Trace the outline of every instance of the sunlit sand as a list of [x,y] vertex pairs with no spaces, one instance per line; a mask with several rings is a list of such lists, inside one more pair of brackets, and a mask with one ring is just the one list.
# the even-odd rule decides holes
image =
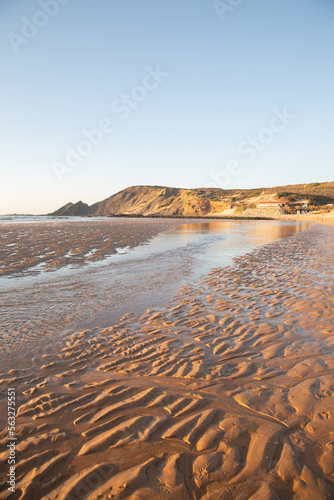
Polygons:
[[[25,367],[2,373],[1,387],[15,386],[19,404],[17,423],[17,498],[38,499],[82,498],[181,499],[328,499],[333,497],[334,447],[333,425],[334,411],[333,305],[334,297],[332,257],[334,248],[332,227],[314,225],[308,229],[286,239],[277,240],[234,260],[233,265],[215,269],[202,279],[183,286],[165,305],[136,314],[129,311],[113,326],[80,330],[54,339],[52,347]],[[1,463],[5,465],[7,452],[0,454]],[[7,438],[6,428],[1,434],[4,445]],[[7,498],[10,492],[3,490],[0,498]]]

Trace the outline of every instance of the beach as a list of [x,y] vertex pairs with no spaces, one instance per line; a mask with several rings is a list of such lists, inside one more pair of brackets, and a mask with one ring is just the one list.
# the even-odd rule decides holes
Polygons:
[[133,219],[129,218],[115,219],[93,219],[88,223],[79,218],[70,220],[54,218],[51,220],[28,223],[19,221],[13,223],[9,222],[1,224],[1,234],[2,246],[0,252],[1,263],[0,276],[17,274],[22,275],[35,274],[41,271],[52,271],[68,265],[74,265],[78,266],[101,260],[107,256],[138,245],[147,241],[160,232],[167,229],[183,223],[183,221],[170,219]]
[[[10,493],[4,484],[0,498],[41,499],[162,499],[313,500],[334,498],[334,339],[333,228],[322,224],[313,224],[303,230],[260,246],[243,255],[234,256],[230,264],[216,267],[200,278],[186,282],[187,268],[181,286],[156,306],[137,310],[127,309],[116,321],[84,328],[70,329],[57,336],[51,331],[52,342],[43,343],[30,361],[1,372],[1,416],[6,414],[8,387],[15,389],[17,403],[15,493]],[[105,229],[97,226],[84,242],[79,232],[68,248],[61,240],[45,267],[60,267],[69,251],[72,264],[80,265],[84,255],[101,260],[116,250],[115,242],[108,244]],[[26,265],[18,258],[9,265],[11,274],[30,274],[43,250],[39,244]],[[153,222],[143,231],[136,229],[135,245],[181,221]],[[8,450],[0,453],[1,471],[8,468]],[[8,431],[5,426],[0,436],[3,451],[8,441]],[[105,238],[108,248],[90,253]],[[130,222],[118,230],[131,234]],[[129,246],[127,237],[118,246]]]

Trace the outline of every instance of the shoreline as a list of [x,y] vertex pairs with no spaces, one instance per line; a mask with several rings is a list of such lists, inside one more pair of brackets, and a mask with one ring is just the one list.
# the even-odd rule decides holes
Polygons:
[[[134,218],[111,218],[107,220],[89,220],[81,221],[79,216],[76,220],[62,220],[52,221],[52,225],[48,221],[24,223],[16,222],[0,223],[1,229],[2,247],[0,251],[0,257],[2,264],[0,268],[0,277],[8,278],[38,275],[40,273],[50,272],[70,267],[80,267],[97,262],[101,262],[105,259],[149,242],[155,237],[163,232],[183,225],[188,223],[197,224],[215,222],[237,222],[276,221],[317,222],[312,220],[294,219],[246,218],[210,218],[206,217],[186,218],[148,218],[144,217]],[[34,230],[38,227],[38,233]]]
[[[156,499],[189,498],[217,499],[262,498],[303,498],[310,495],[318,499],[333,498],[334,455],[332,450],[334,413],[334,293],[331,255],[334,249],[333,228],[323,225],[314,226],[285,240],[278,240],[241,257],[237,257],[233,266],[212,270],[202,281],[182,288],[165,307],[149,310],[138,316],[126,314],[117,325],[103,329],[83,330],[67,335],[58,353],[47,353],[36,361],[33,369],[15,370],[8,375],[2,374],[1,387],[14,386],[21,400],[18,415],[18,448],[22,465],[18,467],[17,488],[37,498],[54,499],[59,495],[73,495],[85,484],[88,500],[114,493],[116,498]],[[100,473],[98,482],[91,481],[97,469]],[[1,442],[7,438],[2,431]],[[4,491],[0,499],[7,498]]]
[[[29,268],[22,276],[18,273],[0,278],[2,284],[1,301],[0,339],[4,345],[0,363],[7,367],[17,359],[24,363],[25,350],[40,352],[40,344],[45,345],[66,331],[76,331],[83,328],[110,326],[128,310],[139,312],[148,307],[163,305],[183,283],[199,279],[215,267],[233,264],[232,256],[242,255],[270,241],[291,236],[295,232],[302,231],[307,225],[303,224],[272,222],[244,222],[198,221],[194,224],[187,220],[186,224],[177,224],[166,231],[165,223],[155,224],[154,229],[162,231],[143,245],[139,245],[124,255],[114,255],[94,262],[77,261],[76,265],[70,265],[48,272],[42,270],[29,273]],[[79,241],[89,242],[89,234],[93,233],[94,245],[99,245],[101,237],[95,237],[96,229],[101,228],[100,224],[79,225],[75,223],[70,234],[65,237],[59,229],[69,228],[69,224],[56,226],[57,234],[69,244],[72,236],[72,247],[79,258],[85,253],[85,247],[77,247],[78,235],[71,232],[79,229]],[[33,226],[30,230],[34,234],[35,252],[45,254],[45,244],[54,247],[50,240],[45,243],[44,238],[46,226]],[[123,245],[133,243],[135,234],[126,235]],[[106,223],[102,227],[109,230],[119,225]],[[55,247],[64,254],[68,250],[59,244]],[[140,222],[137,226],[137,233],[147,227]],[[12,240],[16,240],[17,231],[12,232]],[[88,237],[84,237],[82,231],[87,231]],[[120,229],[130,229],[127,224]]]

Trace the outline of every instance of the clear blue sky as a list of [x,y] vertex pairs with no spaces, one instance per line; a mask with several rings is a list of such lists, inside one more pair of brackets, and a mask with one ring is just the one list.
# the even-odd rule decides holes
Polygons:
[[[254,187],[333,180],[334,1],[327,0],[218,0],[216,5],[210,0],[2,0],[0,6],[0,52],[2,72],[0,83],[1,106],[0,119],[1,144],[0,155],[1,172],[0,213],[42,213],[54,210],[67,202],[82,200],[90,204],[131,185],[142,184],[188,187],[212,186],[231,187]],[[104,132],[90,136],[91,142],[84,135],[102,124]],[[73,160],[67,152],[80,151]],[[282,120],[274,117],[278,114],[289,115]]]

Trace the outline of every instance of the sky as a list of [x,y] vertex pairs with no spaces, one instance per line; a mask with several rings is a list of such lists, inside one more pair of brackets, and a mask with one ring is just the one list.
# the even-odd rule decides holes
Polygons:
[[2,69],[0,83],[0,166],[1,170],[0,213],[48,213],[71,201],[81,200],[91,205],[131,185],[157,185],[190,188],[202,187],[241,188],[264,187],[300,183],[333,181],[334,51],[334,2],[329,0],[95,0],[0,0],[0,60]]

